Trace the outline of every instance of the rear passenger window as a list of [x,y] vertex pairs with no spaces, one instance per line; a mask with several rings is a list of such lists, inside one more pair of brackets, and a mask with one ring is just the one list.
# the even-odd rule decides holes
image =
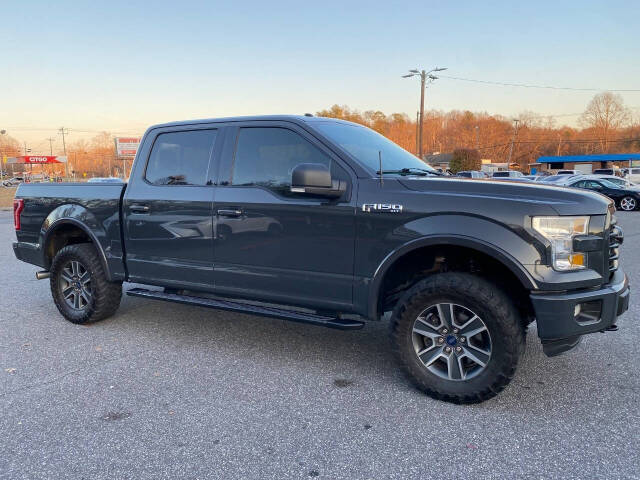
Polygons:
[[212,150],[216,136],[216,130],[196,130],[192,131],[174,132],[160,134],[155,140],[147,166],[145,174],[146,180],[155,185],[205,185],[207,180],[207,174]]
[[331,158],[298,134],[285,128],[269,127],[240,128],[238,136],[231,184],[245,186],[261,186],[269,188],[282,194],[289,194],[292,172],[297,165],[304,163],[320,163],[333,171]]

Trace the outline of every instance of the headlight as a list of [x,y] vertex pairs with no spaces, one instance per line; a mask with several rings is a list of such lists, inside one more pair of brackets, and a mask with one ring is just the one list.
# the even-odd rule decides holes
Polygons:
[[584,253],[577,253],[573,252],[573,238],[578,235],[588,234],[589,216],[571,217],[566,217],[559,216],[555,217],[533,217],[531,227],[551,242],[552,252],[552,264],[554,269],[560,271],[568,271],[586,268],[586,259]]

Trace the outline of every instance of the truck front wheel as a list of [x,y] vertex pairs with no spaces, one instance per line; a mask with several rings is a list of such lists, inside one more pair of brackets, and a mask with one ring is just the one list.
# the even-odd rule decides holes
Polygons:
[[93,245],[89,244],[77,244],[64,247],[58,251],[53,260],[50,271],[50,285],[53,298],[57,308],[68,321],[78,324],[83,324],[104,319],[115,313],[120,303],[122,291],[122,283],[108,282],[103,266]]
[[525,334],[516,309],[505,293],[495,285],[480,277],[465,273],[441,273],[426,278],[409,289],[396,306],[392,316],[392,333],[396,354],[407,373],[418,388],[433,398],[456,403],[476,403],[489,399],[504,389],[513,377],[520,357],[525,349]]

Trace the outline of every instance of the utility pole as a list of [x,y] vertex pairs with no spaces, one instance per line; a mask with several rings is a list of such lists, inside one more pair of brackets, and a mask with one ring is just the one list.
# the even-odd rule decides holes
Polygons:
[[[27,149],[27,145],[25,140],[23,143],[24,147],[24,155],[26,158],[28,152],[29,153],[30,153],[30,149]],[[33,170],[33,164],[29,164],[30,167],[29,170],[32,174]]]
[[[64,156],[66,157],[66,151],[65,134],[69,134],[69,129],[65,128],[66,127],[61,127],[58,132],[62,135],[63,147]],[[65,164],[65,177],[69,178],[68,177],[68,157],[67,160]]]
[[480,151],[479,150],[480,148],[479,137],[479,126],[477,125],[475,126],[476,142],[476,150]]
[[511,163],[514,146],[516,135],[517,137],[518,129],[518,124],[520,121],[519,119],[515,119],[513,120],[514,124],[514,131],[510,148],[509,156],[507,169],[510,169],[510,165]]
[[419,145],[418,141],[419,131],[419,117],[420,119],[419,111],[417,111],[416,114],[416,147],[415,152],[416,150],[416,155],[419,155]]
[[426,73],[423,69],[420,74],[421,85],[421,89],[420,96],[421,94],[420,103],[420,118],[419,141],[419,147],[418,151],[420,160],[423,158],[423,136],[424,114],[424,100],[426,84]]
[[416,69],[409,70],[409,74],[401,76],[407,78],[415,76],[420,76],[420,82],[421,86],[420,99],[419,123],[418,138],[418,156],[421,160],[423,157],[423,136],[424,114],[424,104],[425,90],[428,79],[432,82],[439,78],[431,73],[445,70],[448,68],[439,68],[437,67],[428,71],[422,70],[420,71]]
[[56,139],[52,137],[47,138],[48,142],[49,140],[50,146],[50,155],[53,156],[52,146],[52,142]]
[[[6,153],[3,148],[3,151],[0,151],[0,180],[4,179],[4,173],[3,169],[4,165],[5,153]],[[0,135],[4,135],[6,134],[6,130],[2,129],[1,131],[0,129]],[[3,143],[5,142],[0,142],[0,144]],[[12,164],[12,168],[13,170],[13,166]]]
[[64,127],[62,127],[58,130],[61,135],[62,135],[63,146],[63,150],[65,157],[66,155],[66,151],[65,134],[68,134],[70,130]]

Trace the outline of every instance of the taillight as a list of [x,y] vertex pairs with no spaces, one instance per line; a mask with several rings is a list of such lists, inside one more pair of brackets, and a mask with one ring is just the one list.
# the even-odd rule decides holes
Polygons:
[[21,229],[21,214],[24,208],[24,199],[14,199],[13,203],[14,221],[15,230],[17,231]]

